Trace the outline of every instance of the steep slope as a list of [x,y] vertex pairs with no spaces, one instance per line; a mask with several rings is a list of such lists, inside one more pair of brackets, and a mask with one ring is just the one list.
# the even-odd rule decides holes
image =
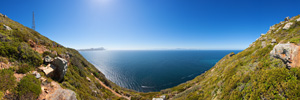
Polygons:
[[[61,94],[67,92],[71,95],[73,90],[77,99],[89,100],[110,99],[129,99],[130,97],[135,98],[144,98],[134,91],[122,88],[107,80],[103,74],[91,64],[80,55],[79,52],[73,49],[65,47],[41,35],[37,32],[14,21],[8,18],[7,16],[0,13],[0,99],[30,99],[55,98],[57,99],[59,95],[56,96],[55,93]],[[40,67],[49,68],[43,60],[49,58],[43,58],[46,56],[53,58],[56,57],[60,57],[68,62],[67,70],[63,80],[57,81],[53,78],[49,77],[40,70]],[[37,78],[41,74],[41,78],[37,79],[34,76],[35,74]],[[74,99],[74,95],[73,97],[66,97],[70,99]],[[54,96],[49,94],[53,92]]]
[[191,100],[216,99],[214,100],[223,99],[229,99],[233,100],[240,99],[290,99],[295,100],[300,99],[300,83],[299,54],[300,29],[300,16],[295,16],[290,19],[288,18],[278,24],[271,26],[269,31],[265,34],[263,34],[245,50],[235,55],[233,54],[229,54],[220,60],[214,67],[192,80],[172,88],[163,90],[159,93],[162,95],[166,95],[168,99],[181,100],[186,99]]

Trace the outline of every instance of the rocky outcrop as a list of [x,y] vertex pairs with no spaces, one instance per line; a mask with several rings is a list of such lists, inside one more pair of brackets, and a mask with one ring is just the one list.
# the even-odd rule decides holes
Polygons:
[[283,28],[285,30],[287,30],[294,24],[291,22],[287,23]]
[[289,21],[290,17],[289,16],[284,19],[285,21]]
[[271,44],[271,45],[275,45],[273,44],[277,43],[276,39],[272,39]]
[[270,53],[270,56],[276,58],[280,59],[285,63],[287,68],[295,67],[299,67],[300,63],[299,61],[300,59],[300,55],[299,50],[300,50],[299,46],[296,45],[291,43],[279,43],[281,44],[277,44]]
[[264,41],[261,42],[261,47],[263,48],[267,46],[266,42]]
[[6,31],[7,30],[12,30],[10,27],[4,24],[3,25]]
[[48,63],[52,62],[52,58],[48,55],[45,57],[44,58],[44,63]]
[[39,67],[40,71],[41,69],[43,73],[44,72],[47,77],[51,77],[53,73],[53,72],[56,67],[50,64],[49,64],[45,67],[43,66]]
[[66,64],[68,63],[67,60],[64,59],[59,57],[58,57],[54,58],[54,60],[50,63],[53,64],[56,68],[54,70],[53,74],[53,78],[58,81],[61,82],[64,78],[64,76],[66,73],[68,65]]
[[297,23],[298,22],[300,21],[300,18],[296,19]]

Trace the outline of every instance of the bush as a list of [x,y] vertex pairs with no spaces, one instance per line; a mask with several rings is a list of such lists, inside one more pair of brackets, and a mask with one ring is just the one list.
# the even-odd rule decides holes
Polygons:
[[4,91],[10,89],[11,89],[15,86],[16,82],[16,79],[13,74],[15,73],[10,69],[2,69],[4,70],[0,70],[0,91]]
[[28,75],[24,77],[23,78],[18,85],[18,89],[17,90],[18,96],[20,100],[32,100],[37,99],[37,98],[41,93],[41,84],[39,80],[35,78],[36,77],[32,75]]
[[32,67],[27,64],[22,64],[16,72],[19,73],[25,74],[33,69],[32,68]]

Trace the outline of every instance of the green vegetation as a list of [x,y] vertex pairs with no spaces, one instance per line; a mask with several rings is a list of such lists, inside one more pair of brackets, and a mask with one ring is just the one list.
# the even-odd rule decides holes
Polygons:
[[[0,70],[0,91],[3,91],[11,89],[16,85],[16,79],[13,74],[15,73],[10,69],[2,69],[4,70]],[[0,94],[1,96],[1,92]]]
[[[297,44],[300,42],[300,25],[298,21],[297,24],[293,27],[288,30],[282,30],[275,32],[279,27],[284,27],[280,24],[275,25],[276,29],[272,31],[264,36],[267,39],[259,39],[252,44],[254,45],[249,47],[243,51],[231,57],[229,57],[230,54],[221,59],[217,64],[208,71],[192,80],[172,88],[160,91],[160,94],[176,100],[188,99],[189,100],[216,99],[233,100],[248,99],[252,100],[263,99],[287,99],[298,100],[300,96],[300,67],[295,68],[287,69],[282,61],[278,59],[271,57],[269,53],[273,49],[274,45],[271,45],[271,40],[275,39],[279,42],[284,43],[289,42]],[[266,47],[262,47],[262,40],[268,45]]]
[[19,73],[25,74],[33,69],[31,66],[25,63],[26,64],[22,64],[16,72]]
[[41,84],[39,80],[34,77],[36,76],[30,75],[26,75],[26,76],[22,78],[22,79],[18,85],[17,91],[18,97],[21,100],[32,100],[37,99],[37,98],[41,92]]

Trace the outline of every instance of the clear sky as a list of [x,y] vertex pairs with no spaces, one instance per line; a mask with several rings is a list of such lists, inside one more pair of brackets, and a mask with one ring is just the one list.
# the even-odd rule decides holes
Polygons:
[[300,0],[235,0],[1,0],[0,7],[0,13],[6,14],[10,18],[28,27],[32,27],[32,11],[35,11],[36,23],[36,31],[49,38],[65,46],[77,49],[103,47],[107,49],[173,49],[177,48],[192,49],[245,49],[260,36],[261,33],[266,33],[271,25],[278,23],[288,16],[295,16],[300,14]]

